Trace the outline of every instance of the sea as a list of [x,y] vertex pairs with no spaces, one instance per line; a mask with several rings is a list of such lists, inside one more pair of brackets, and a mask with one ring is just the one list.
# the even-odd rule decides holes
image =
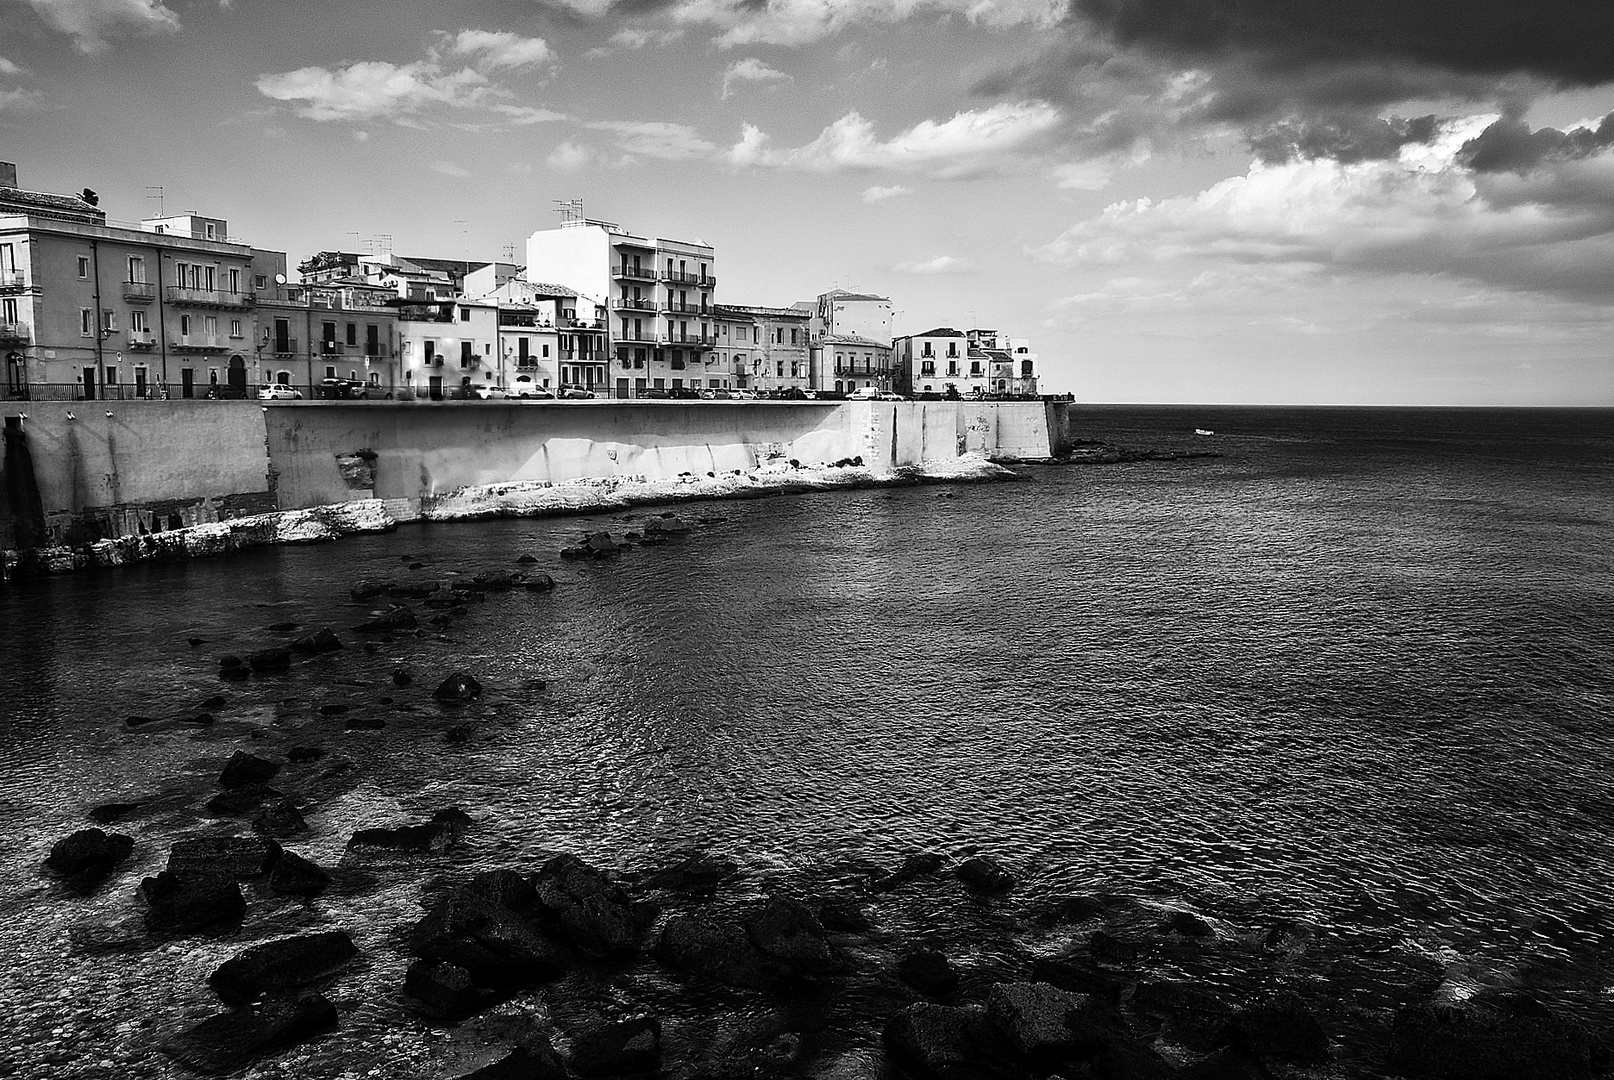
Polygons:
[[[247,1076],[450,1076],[486,1043],[410,1020],[398,1001],[401,929],[419,916],[425,870],[383,867],[370,886],[302,905],[255,897],[240,934],[153,942],[141,935],[135,888],[179,837],[246,829],[201,809],[226,758],[242,747],[270,758],[309,744],[354,767],[307,802],[310,832],[286,845],[336,867],[355,828],[420,821],[454,805],[475,821],[463,847],[429,873],[532,867],[565,850],[626,878],[697,852],[733,860],[736,903],[780,889],[808,892],[896,866],[912,852],[992,856],[1017,878],[998,910],[938,898],[893,901],[885,929],[936,944],[967,969],[1010,970],[1014,957],[1067,946],[1033,914],[1070,896],[1104,896],[1134,912],[1193,911],[1233,944],[1296,926],[1311,949],[1287,974],[1376,1016],[1402,996],[1522,985],[1582,1019],[1608,1013],[1614,928],[1614,412],[1597,409],[1074,406],[1078,440],[1217,455],[1135,463],[1019,466],[1016,482],[873,488],[594,515],[402,526],[395,533],[0,585],[0,1012],[0,1074],[79,1077],[187,1076],[159,1050],[165,1036],[218,1010],[206,974],[244,944],[308,926],[343,926],[367,958],[336,990],[344,1027],[314,1046],[253,1066]],[[515,569],[554,576],[555,591],[498,593],[445,628],[364,648],[352,631],[380,602],[349,597],[358,579],[424,580]],[[116,801],[146,804],[115,828],[135,837],[135,855],[94,897],[72,898],[41,869],[52,844]],[[217,659],[285,641],[276,624],[334,628],[348,648],[277,675],[221,683]],[[585,532],[634,530],[669,508],[697,526],[687,537],[601,561],[565,561],[558,552]],[[213,726],[128,731],[124,717],[173,715],[223,694]],[[479,679],[483,697],[458,711],[431,702],[430,688],[456,669]],[[1232,986],[1235,966],[1174,958],[1177,976]],[[983,944],[983,918],[1023,927],[1013,950]],[[385,718],[383,729],[346,730],[358,714]],[[563,1002],[529,1002],[565,1020]]]

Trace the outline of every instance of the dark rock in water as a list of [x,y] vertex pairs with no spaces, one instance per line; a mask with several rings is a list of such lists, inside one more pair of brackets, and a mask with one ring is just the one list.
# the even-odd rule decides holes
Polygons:
[[530,564],[535,563],[539,560],[534,556],[530,554],[523,554],[516,559],[517,564]]
[[982,892],[997,892],[1006,890],[1014,884],[1015,878],[996,861],[987,856],[977,856],[967,860],[959,865],[954,872],[958,879],[972,889]]
[[389,633],[397,631],[416,629],[418,623],[414,612],[406,606],[396,606],[371,620],[354,627],[355,632],[364,633]]
[[282,621],[271,624],[268,628],[269,631],[279,633],[289,632],[298,628],[298,623],[290,621]]
[[329,885],[330,875],[312,861],[290,851],[280,849],[277,844],[265,884],[269,890],[277,894],[310,897],[322,893]]
[[485,571],[473,575],[469,587],[474,591],[507,591],[515,587],[522,582],[522,576],[518,573]]
[[896,971],[899,978],[913,988],[928,997],[941,999],[951,997],[957,993],[960,985],[959,976],[945,955],[934,949],[923,948],[908,953],[898,960]]
[[444,582],[434,580],[426,582],[407,582],[390,584],[387,590],[387,596],[396,598],[421,599],[431,596],[444,588]]
[[245,751],[238,750],[232,755],[219,776],[219,785],[228,788],[238,788],[250,783],[263,783],[273,778],[281,769],[281,764],[264,759]]
[[916,1080],[981,1080],[1015,1074],[1005,1069],[1008,1056],[981,1007],[950,1007],[926,1002],[911,1005],[894,1016],[884,1027],[882,1036],[889,1060]]
[[472,724],[459,724],[444,730],[443,737],[446,742],[456,745],[462,744],[468,741],[474,733],[475,729]]
[[199,637],[192,636],[187,639],[187,643],[191,649],[195,649],[206,643],[205,640]]
[[428,823],[401,826],[363,829],[354,833],[347,846],[349,853],[370,849],[404,852],[442,852],[460,840],[471,823],[469,816],[455,807],[438,812]]
[[612,539],[609,533],[605,532],[590,534],[584,541],[582,546],[589,556],[595,558],[602,558],[620,554],[624,549]]
[[1250,1005],[1236,1014],[1232,1022],[1238,1044],[1256,1056],[1264,1058],[1276,1058],[1305,1063],[1317,1063],[1327,1060],[1330,1040],[1310,1007],[1297,997],[1290,995],[1270,999]]
[[1204,939],[1214,937],[1214,931],[1210,924],[1200,917],[1190,912],[1175,909],[1164,916],[1156,926],[1159,931],[1196,939]]
[[552,591],[555,587],[555,581],[551,576],[545,573],[539,573],[525,580],[523,584],[528,591],[541,592]]
[[813,912],[798,900],[774,895],[767,900],[762,910],[745,923],[749,938],[756,947],[781,963],[786,971],[793,975],[813,975],[830,973],[843,967],[843,961],[828,941],[825,929]]
[[1057,1058],[1072,1054],[1083,1048],[1073,1022],[1089,1002],[1085,996],[1064,991],[1043,982],[995,983],[988,992],[987,1015],[1018,1054],[1028,1057]]
[[274,647],[250,653],[246,662],[253,673],[262,673],[284,671],[290,668],[292,659],[290,649],[283,647]]
[[1163,1022],[1162,1031],[1170,1040],[1201,1054],[1231,1044],[1234,1037],[1232,1007],[1219,996],[1193,983],[1169,979],[1149,979],[1135,985],[1129,1005],[1137,1015],[1159,1018]]
[[1097,929],[1088,937],[1088,951],[1095,959],[1105,962],[1119,964],[1130,964],[1136,961],[1141,954],[1141,948],[1137,942],[1116,935],[1103,929]]
[[286,753],[288,761],[299,764],[313,762],[323,757],[326,752],[323,747],[313,746],[291,746]]
[[1092,959],[1076,956],[1058,957],[1034,957],[1030,973],[1033,980],[1052,984],[1058,988],[1111,1001],[1118,1000],[1131,983],[1122,975],[1098,966]]
[[472,980],[470,973],[458,965],[438,960],[417,959],[407,968],[403,992],[418,1010],[431,1018],[447,1022],[456,1022],[470,1016],[481,1007],[484,997]]
[[146,804],[137,802],[129,803],[114,802],[100,805],[90,810],[88,816],[99,824],[104,825],[112,824],[125,818],[139,811]]
[[687,534],[693,531],[693,527],[685,520],[672,513],[665,513],[647,522],[644,532],[645,536],[664,535],[670,535],[675,536]]
[[870,892],[879,893],[891,891],[918,878],[932,876],[940,871],[944,863],[942,856],[932,853],[914,853],[906,857],[901,867],[891,874],[870,883]]
[[537,901],[558,925],[565,938],[583,951],[600,957],[634,952],[641,927],[627,893],[601,871],[568,854],[551,858],[532,879]]
[[253,819],[252,826],[254,831],[262,835],[277,838],[286,838],[307,831],[307,824],[294,803],[289,799],[284,798],[266,807]]
[[166,934],[183,934],[205,929],[240,925],[245,913],[245,901],[239,886],[233,878],[217,874],[198,872],[183,875],[165,869],[155,876],[144,879],[138,889],[139,896],[146,903],[145,923],[152,932]]
[[726,985],[745,988],[766,989],[778,984],[783,975],[778,963],[755,947],[743,926],[727,920],[695,915],[674,915],[667,920],[654,951],[658,961],[695,976]]
[[230,836],[205,836],[181,839],[174,842],[170,849],[167,870],[180,875],[206,874],[234,878],[256,877],[265,871],[275,852],[273,843],[260,837]]
[[207,727],[214,723],[214,718],[209,712],[182,712],[174,715],[156,717],[137,715],[125,716],[124,725],[129,730],[154,729],[164,729],[175,726],[184,725]]
[[506,1055],[464,1076],[458,1080],[570,1080],[571,1075],[545,1036],[537,1035],[524,1039],[523,1044],[512,1048]]
[[402,688],[411,685],[413,678],[412,674],[405,668],[399,667],[394,669],[392,676],[392,681],[394,685]]
[[1586,1032],[1575,1024],[1552,1015],[1537,1003],[1532,1008],[1519,1008],[1515,1002],[1498,1007],[1473,1001],[1461,1005],[1430,1002],[1399,1008],[1393,1023],[1388,1059],[1392,1071],[1460,1080],[1583,1080],[1592,1076],[1592,1043]]
[[348,934],[339,929],[273,940],[244,949],[218,967],[209,977],[208,983],[221,999],[232,1005],[244,1005],[267,996],[281,996],[330,977],[357,955],[358,951]]
[[585,1078],[646,1075],[658,1072],[661,1066],[660,1023],[655,1018],[642,1017],[597,1024],[581,1031],[574,1037],[570,1065],[574,1072]]
[[827,931],[841,933],[864,933],[871,929],[872,924],[860,906],[851,901],[835,901],[827,900],[819,905],[818,918]]
[[386,727],[386,722],[382,717],[360,715],[348,718],[343,725],[345,730],[378,730]]
[[219,792],[210,798],[205,805],[208,812],[224,816],[242,816],[256,813],[269,801],[284,797],[280,791],[261,783],[253,782]]
[[289,646],[292,652],[307,655],[326,653],[342,650],[343,646],[332,630],[327,627],[300,637],[291,642]]
[[240,681],[250,677],[250,669],[246,660],[233,654],[220,657],[219,664],[219,674],[221,678],[233,681]]
[[289,1048],[338,1027],[337,1013],[332,1003],[321,995],[290,1000],[272,1000],[255,1007],[219,1014],[209,1018],[164,1043],[163,1049],[182,1064],[208,1075],[221,1075],[238,1070],[264,1054]]
[[560,549],[559,554],[562,559],[573,560],[590,557],[591,553],[587,548],[581,545],[572,545]]
[[558,976],[564,969],[566,960],[556,945],[496,895],[469,885],[451,890],[440,898],[431,910],[410,932],[410,950],[424,959],[444,961],[464,968],[479,985],[492,986],[529,983]]
[[90,895],[131,853],[135,844],[131,837],[120,834],[108,834],[100,829],[87,829],[77,831],[55,843],[44,863],[47,870],[61,878],[70,890],[80,895]]
[[643,888],[688,893],[709,893],[738,872],[738,864],[726,857],[705,852],[694,852],[679,862],[652,872],[643,877],[639,883]]
[[246,666],[246,662],[242,657],[232,654],[226,654],[219,658],[219,668],[226,671],[242,668]]
[[330,704],[321,705],[318,710],[322,716],[327,716],[340,715],[350,711],[351,705],[344,703],[328,703]]
[[215,694],[205,699],[197,705],[199,711],[217,711],[225,708],[228,704],[228,699],[222,695]]
[[479,697],[482,691],[481,685],[471,674],[458,670],[441,682],[432,695],[439,702],[454,704],[467,703]]
[[389,588],[390,582],[364,579],[355,583],[350,589],[350,595],[353,599],[362,600],[370,599],[381,594]]

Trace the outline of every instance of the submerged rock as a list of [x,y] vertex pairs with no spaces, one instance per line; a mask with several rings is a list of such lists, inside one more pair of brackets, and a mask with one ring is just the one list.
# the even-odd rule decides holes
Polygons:
[[228,1004],[243,1005],[267,996],[283,995],[332,976],[357,955],[358,951],[348,934],[339,929],[273,940],[244,949],[215,969],[208,979],[210,987]]
[[264,1054],[296,1045],[338,1026],[337,1012],[331,1002],[322,996],[314,995],[290,1000],[270,1000],[258,1006],[216,1015],[205,1020],[163,1044],[163,1049],[181,1063],[204,1074],[220,1075],[238,1070]]
[[227,788],[238,788],[251,783],[263,783],[273,778],[281,769],[281,765],[245,751],[238,750],[230,758],[221,772],[218,781],[221,786]]
[[573,1071],[585,1078],[654,1074],[661,1067],[660,1022],[650,1016],[599,1023],[581,1031],[574,1037],[570,1065]]
[[755,989],[767,989],[777,985],[783,976],[780,966],[752,943],[744,927],[729,920],[698,915],[674,915],[667,920],[655,947],[654,954],[662,963],[697,977],[730,986]]
[[354,833],[347,846],[350,853],[361,852],[366,849],[402,852],[442,852],[460,839],[471,823],[469,816],[455,807],[437,812],[429,822],[420,824],[362,829]]
[[256,877],[265,871],[278,849],[272,842],[256,836],[206,836],[180,839],[171,846],[166,870],[182,876],[203,875],[221,876],[234,879]]
[[968,887],[979,892],[999,892],[1009,889],[1015,882],[1015,877],[995,860],[986,856],[977,856],[967,860],[959,865],[954,872],[955,876]]
[[397,606],[366,622],[353,627],[355,633],[380,634],[417,628],[418,622],[413,611],[406,606]]
[[789,974],[802,976],[825,974],[842,969],[843,960],[827,939],[826,930],[814,913],[805,904],[787,897],[775,896],[769,898],[760,912],[747,922],[746,929],[751,942],[760,950],[781,963]]
[[274,854],[265,883],[268,889],[276,894],[309,897],[322,893],[329,885],[330,875],[312,861],[276,845]]
[[1593,1075],[1591,1041],[1583,1029],[1554,1015],[1532,999],[1515,999],[1495,1004],[1476,1002],[1453,1004],[1430,1002],[1404,1007],[1395,1014],[1388,1058],[1392,1068],[1406,1073],[1459,1080],[1585,1080]]
[[307,831],[307,824],[297,807],[290,799],[283,798],[278,801],[262,809],[252,822],[253,830],[261,835],[278,838],[286,838]]
[[433,693],[434,699],[440,702],[454,704],[463,704],[474,700],[481,695],[482,687],[475,677],[463,671],[456,671],[441,682]]
[[137,892],[146,905],[145,921],[148,929],[155,933],[180,935],[206,929],[238,926],[245,916],[245,901],[237,882],[231,877],[205,873],[179,874],[165,869],[155,876],[144,879]]
[[123,834],[109,834],[100,829],[86,829],[77,831],[55,843],[44,863],[47,870],[59,877],[70,890],[79,895],[90,895],[132,852],[135,840]]
[[899,978],[913,988],[928,997],[942,999],[951,997],[958,992],[960,985],[959,976],[946,956],[936,949],[922,948],[905,954],[897,963],[896,972]]
[[486,996],[477,987],[466,969],[450,962],[439,960],[417,959],[407,968],[403,991],[417,1010],[434,1019],[447,1022],[456,1022],[470,1016],[482,1006]]
[[343,650],[343,645],[331,629],[327,627],[300,637],[291,642],[289,647],[293,653],[309,655]]
[[1008,1070],[1005,1050],[981,1007],[954,1007],[925,1002],[912,1005],[895,1015],[884,1027],[882,1037],[889,1059],[915,1080],[981,1080],[1014,1074]]
[[604,956],[628,953],[635,950],[641,927],[628,894],[604,873],[571,855],[559,855],[546,862],[533,879],[536,902],[545,909],[569,941],[584,952]]
[[505,896],[496,889],[477,888],[474,884],[453,889],[438,899],[431,911],[412,928],[409,939],[411,952],[424,959],[442,961],[464,968],[478,985],[491,986],[526,983],[555,977],[565,969],[565,959],[555,944],[517,911],[504,902]]
[[292,660],[291,649],[277,646],[253,652],[247,658],[247,664],[253,673],[263,673],[284,671],[290,668]]

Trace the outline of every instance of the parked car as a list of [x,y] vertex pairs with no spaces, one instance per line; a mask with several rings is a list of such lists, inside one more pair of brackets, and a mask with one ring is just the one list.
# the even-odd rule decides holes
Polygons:
[[737,388],[728,392],[733,399],[742,400],[759,400],[759,395],[754,389],[746,388]]
[[856,389],[846,394],[846,400],[876,400],[879,396],[879,391],[871,386]]
[[882,391],[876,395],[876,399],[882,401],[905,401],[906,399],[903,395],[889,391]]
[[210,384],[205,396],[209,399],[243,399],[248,396],[246,388],[233,386],[226,383]]
[[570,384],[563,385],[559,396],[563,399],[577,400],[584,399],[593,399],[597,394],[582,385]]
[[664,388],[653,388],[644,392],[642,397],[650,399],[669,399],[672,397],[671,392]]
[[301,391],[296,387],[280,384],[264,384],[259,387],[257,395],[260,400],[297,400],[303,397]]
[[516,377],[515,384],[511,391],[512,396],[525,399],[554,399],[555,394],[546,388],[536,384],[531,376],[521,375]]
[[508,399],[511,395],[504,387],[492,386],[473,385],[472,391],[476,398],[483,400]]
[[358,400],[384,398],[388,392],[382,387],[351,379],[329,377],[322,380],[316,389],[316,396],[323,399]]
[[726,389],[720,387],[703,389],[699,393],[700,398],[704,400],[729,400],[732,394]]

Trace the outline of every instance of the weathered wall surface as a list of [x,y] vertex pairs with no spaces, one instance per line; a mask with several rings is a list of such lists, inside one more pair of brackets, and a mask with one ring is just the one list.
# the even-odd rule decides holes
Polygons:
[[72,545],[225,520],[273,509],[300,509],[373,497],[411,505],[470,486],[525,481],[556,483],[586,477],[641,476],[651,480],[751,469],[773,458],[817,463],[859,458],[876,470],[954,458],[965,450],[1002,458],[1041,459],[1061,450],[1069,435],[1064,403],[874,402],[444,402],[440,403],[193,401],[29,402],[0,407],[0,416],[20,416],[44,522],[9,503],[28,504],[26,477],[0,476],[0,549],[47,544]]
[[[0,406],[0,415],[20,419],[50,540],[57,544],[73,544],[218,521],[274,508],[262,410],[255,401],[158,401],[22,402]],[[0,548],[16,546],[14,508],[0,505]],[[13,478],[7,477],[0,490],[11,488]]]

